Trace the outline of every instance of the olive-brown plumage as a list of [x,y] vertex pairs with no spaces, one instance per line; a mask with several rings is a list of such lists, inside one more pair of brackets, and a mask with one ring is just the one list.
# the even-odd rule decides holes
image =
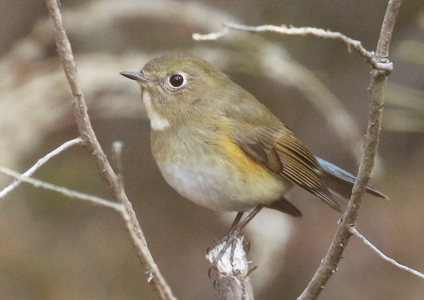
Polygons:
[[[289,129],[252,95],[232,81],[218,69],[201,59],[185,54],[173,54],[159,57],[147,63],[140,72],[122,72],[121,74],[138,82],[142,89],[142,98],[151,122],[151,135],[152,153],[166,181],[183,196],[203,206],[217,210],[244,211],[249,210],[259,205],[276,209],[295,216],[300,216],[301,212],[283,197],[293,185],[298,185],[319,198],[334,209],[340,211],[340,207],[333,198],[330,189],[335,190],[343,196],[349,197],[355,177],[347,172],[313,155],[295,136]],[[379,197],[386,197],[369,185],[367,192]]]

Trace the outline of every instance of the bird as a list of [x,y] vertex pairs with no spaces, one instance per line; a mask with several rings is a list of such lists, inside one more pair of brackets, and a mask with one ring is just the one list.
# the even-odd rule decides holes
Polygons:
[[[282,123],[274,114],[250,93],[232,81],[229,77],[207,61],[189,54],[179,53],[163,55],[155,58],[146,63],[140,71],[125,71],[120,74],[138,83],[141,87],[142,99],[151,125],[151,151],[159,169],[167,183],[181,195],[197,204],[213,210],[239,212],[231,228],[238,232],[264,207],[274,209],[295,217],[303,216],[300,210],[287,199],[286,195],[294,186],[298,186],[315,196],[333,209],[340,212],[341,208],[335,199],[335,193],[348,200],[356,178],[352,174],[312,154],[287,126]],[[368,185],[366,192],[377,197],[389,199],[374,187]],[[251,213],[240,223],[243,212]]]

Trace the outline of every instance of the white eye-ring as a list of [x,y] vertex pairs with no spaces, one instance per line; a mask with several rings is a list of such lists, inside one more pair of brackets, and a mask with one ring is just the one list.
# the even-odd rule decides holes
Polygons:
[[168,80],[170,85],[174,88],[179,88],[186,84],[186,79],[184,75],[182,74],[174,74],[170,76]]

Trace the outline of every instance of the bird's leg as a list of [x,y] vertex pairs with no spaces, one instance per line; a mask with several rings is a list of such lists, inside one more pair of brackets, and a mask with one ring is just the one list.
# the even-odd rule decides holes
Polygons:
[[212,268],[216,266],[218,262],[223,256],[227,250],[231,245],[231,249],[230,260],[232,262],[234,257],[235,245],[240,235],[241,230],[257,215],[264,206],[259,204],[253,211],[249,213],[247,217],[240,223],[240,221],[244,213],[239,211],[233,223],[227,236],[223,238],[223,239],[219,241],[214,243],[215,244],[208,248],[208,252],[215,247],[220,244],[224,244],[224,246],[212,263]]
[[230,230],[228,234],[230,234],[231,230],[236,227],[237,227],[244,213],[245,212],[238,212],[230,228]]
[[[229,234],[232,234],[233,230],[235,233],[236,231],[238,235],[243,228],[257,215],[264,206],[262,205],[258,205],[253,211],[249,213],[247,217],[239,224],[238,223],[242,216],[242,212],[240,215],[240,211],[236,217],[235,221],[234,221]],[[235,222],[237,221],[237,223],[235,226]],[[237,219],[238,217],[238,221]]]
[[[238,226],[241,219],[244,213],[244,212],[240,211],[242,212],[238,212],[232,224],[228,233],[224,238],[220,240],[214,239],[214,243],[212,245],[208,247],[207,251],[208,253],[219,244],[220,244],[229,240],[232,230]],[[227,247],[223,250],[225,250],[229,247]]]

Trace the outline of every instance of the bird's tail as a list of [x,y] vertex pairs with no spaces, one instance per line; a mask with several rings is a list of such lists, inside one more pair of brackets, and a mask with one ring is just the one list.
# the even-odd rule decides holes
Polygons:
[[[350,198],[352,190],[356,177],[348,172],[318,157],[315,157],[320,165],[321,167],[321,176],[324,182],[328,187],[328,188],[341,196],[346,199]],[[372,186],[368,184],[366,191],[369,194],[382,198],[389,200],[389,198],[381,192]]]

